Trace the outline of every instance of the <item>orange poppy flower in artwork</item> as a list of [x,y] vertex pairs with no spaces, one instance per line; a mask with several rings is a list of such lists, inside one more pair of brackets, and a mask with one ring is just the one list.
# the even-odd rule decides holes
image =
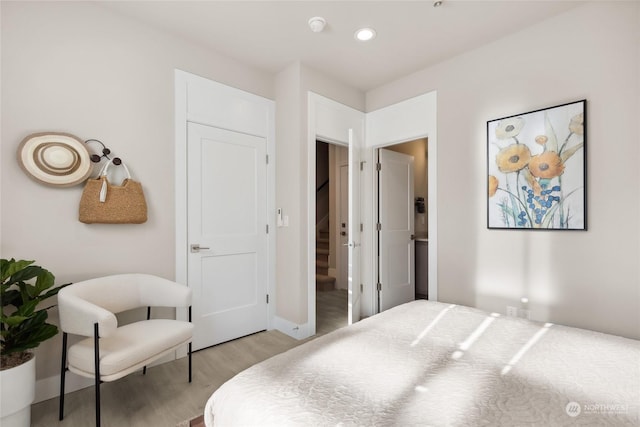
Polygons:
[[535,142],[540,145],[544,146],[547,142],[548,141],[548,137],[544,135],[540,135],[535,138]]
[[498,188],[499,183],[498,179],[494,176],[493,175],[489,175],[488,180],[488,194],[490,198],[494,196]]
[[560,156],[556,152],[550,151],[546,151],[539,155],[533,156],[530,161],[528,167],[531,174],[538,178],[550,179],[561,175],[564,171],[565,167]]
[[531,155],[529,148],[523,144],[512,144],[500,150],[496,156],[496,162],[499,169],[502,173],[516,172],[526,167],[529,162]]

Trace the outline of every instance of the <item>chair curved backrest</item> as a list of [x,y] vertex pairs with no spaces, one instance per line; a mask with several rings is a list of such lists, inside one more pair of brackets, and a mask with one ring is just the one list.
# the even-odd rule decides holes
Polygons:
[[152,275],[151,274],[121,274],[102,277],[74,283],[62,289],[58,294],[58,306],[60,321],[60,328],[64,332],[85,336],[93,336],[93,325],[98,322],[100,329],[100,335],[105,337],[110,335],[118,326],[115,314],[135,308],[148,306],[161,307],[187,307],[191,305],[191,289],[172,281]]

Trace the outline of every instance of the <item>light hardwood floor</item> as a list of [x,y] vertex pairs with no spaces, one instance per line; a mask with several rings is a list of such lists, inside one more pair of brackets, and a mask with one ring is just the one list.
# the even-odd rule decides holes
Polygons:
[[[127,426],[174,427],[181,421],[202,414],[207,400],[218,387],[236,374],[252,365],[303,343],[277,331],[273,330],[258,333],[193,353],[193,382],[189,385],[187,371],[188,363],[186,358],[149,368],[145,376],[138,372],[114,382],[101,384],[102,427],[123,427]],[[65,396],[65,420],[58,421],[58,397],[32,405],[31,427],[82,427],[94,425],[94,387],[89,387]],[[347,324],[347,293],[343,290],[317,293],[317,337]]]

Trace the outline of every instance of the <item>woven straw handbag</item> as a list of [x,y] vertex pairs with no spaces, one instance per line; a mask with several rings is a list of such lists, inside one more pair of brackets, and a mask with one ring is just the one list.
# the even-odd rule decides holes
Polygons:
[[121,163],[124,168],[127,177],[120,186],[111,184],[107,177],[107,171],[113,160],[109,160],[103,168],[98,178],[87,180],[81,197],[79,209],[79,221],[84,223],[127,224],[139,224],[147,221],[147,207],[145,197],[140,183],[131,179],[130,173],[125,164]]

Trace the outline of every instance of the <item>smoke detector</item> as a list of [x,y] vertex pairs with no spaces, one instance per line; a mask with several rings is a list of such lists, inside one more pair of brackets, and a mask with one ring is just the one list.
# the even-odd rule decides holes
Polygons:
[[324,18],[320,17],[313,17],[309,19],[308,24],[310,28],[313,32],[318,33],[323,31],[326,25],[326,21]]

